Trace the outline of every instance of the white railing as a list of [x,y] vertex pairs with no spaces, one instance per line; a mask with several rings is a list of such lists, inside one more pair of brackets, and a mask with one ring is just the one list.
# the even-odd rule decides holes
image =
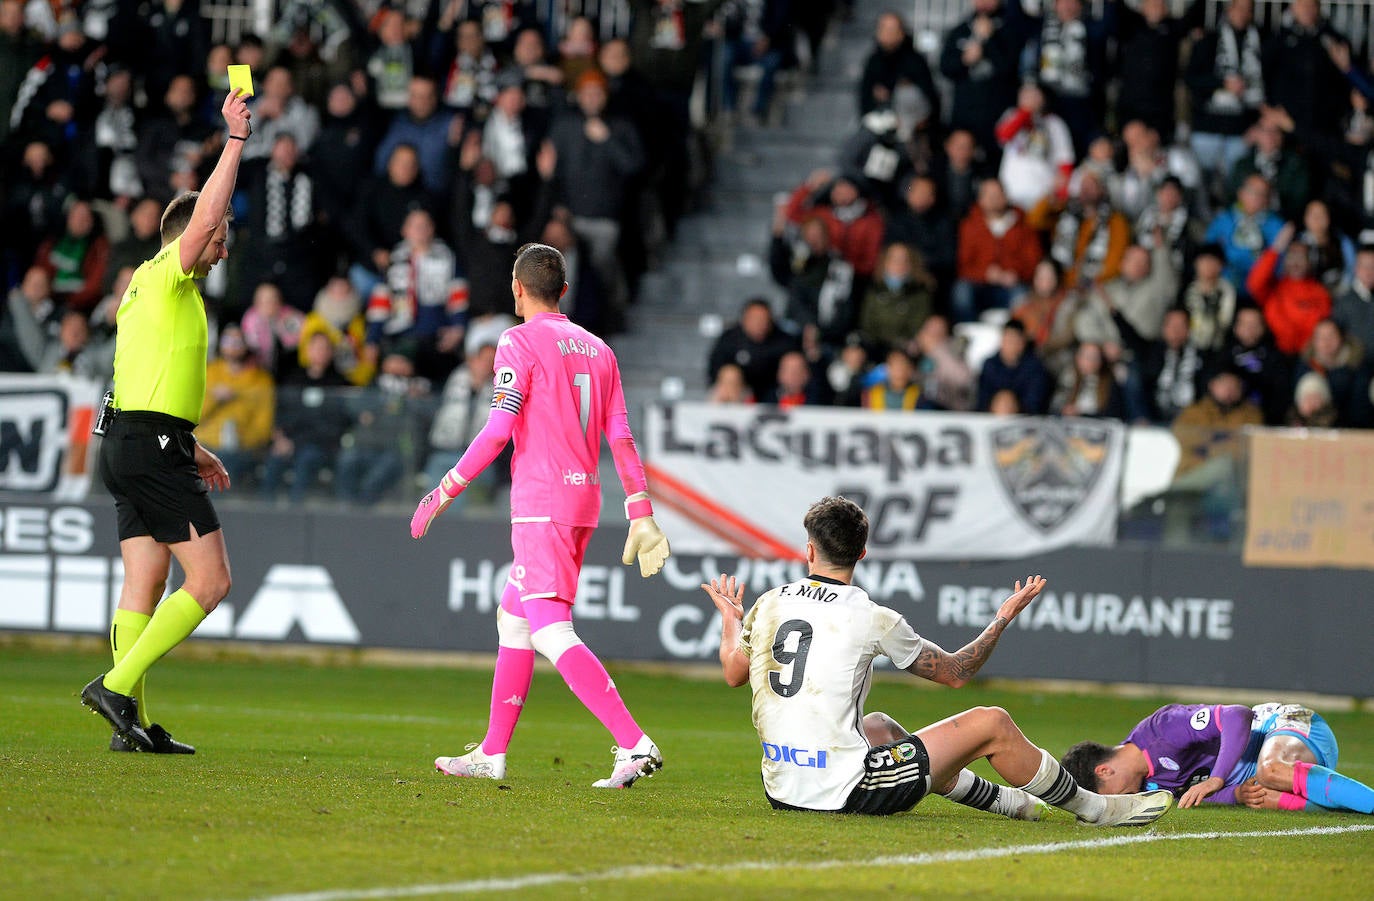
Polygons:
[[[285,4],[282,0],[202,0],[201,15],[210,24],[211,42],[235,44],[245,34],[254,33],[265,37]],[[536,6],[541,21],[547,24],[548,34],[563,35],[570,18],[586,14],[599,23],[602,40],[629,35],[632,15],[629,0],[545,0]]]
[[[1321,0],[1322,12],[1335,28],[1347,37],[1359,53],[1367,52],[1371,46],[1371,34],[1374,30],[1374,0]],[[911,23],[916,32],[932,32],[941,36],[971,12],[970,0],[915,0]],[[1277,27],[1289,0],[1255,0],[1256,21],[1265,29],[1271,30]],[[1204,20],[1208,28],[1215,23],[1225,6],[1223,0],[1207,0]],[[1192,0],[1168,0],[1175,15],[1180,15],[1192,5]],[[1088,0],[1094,14],[1100,16],[1105,0]],[[1043,4],[1034,0],[1026,0],[1025,7],[1029,10],[1037,9]]]

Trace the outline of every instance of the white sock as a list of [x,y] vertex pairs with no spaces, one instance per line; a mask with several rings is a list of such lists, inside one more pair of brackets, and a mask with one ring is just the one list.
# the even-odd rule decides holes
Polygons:
[[1067,771],[1063,769],[1056,759],[1043,749],[1039,749],[1042,756],[1040,765],[1033,779],[1021,788],[1030,794],[1040,798],[1051,805],[1065,809],[1090,822],[1100,819],[1106,813],[1106,801],[1102,796],[1082,788]]
[[1034,813],[1039,806],[1037,800],[1030,794],[1020,789],[1007,786],[999,786],[999,793],[996,801],[989,811],[1013,819],[1039,819],[1038,814]]

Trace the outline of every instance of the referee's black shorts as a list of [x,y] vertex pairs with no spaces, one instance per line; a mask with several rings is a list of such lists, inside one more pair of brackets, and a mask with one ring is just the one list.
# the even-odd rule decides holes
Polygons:
[[199,536],[219,530],[220,523],[210,500],[206,483],[199,477],[194,458],[195,441],[190,422],[161,413],[146,411],[119,411],[103,439],[99,458],[99,473],[104,484],[115,500],[119,540],[148,535],[163,544],[189,541],[193,524]]

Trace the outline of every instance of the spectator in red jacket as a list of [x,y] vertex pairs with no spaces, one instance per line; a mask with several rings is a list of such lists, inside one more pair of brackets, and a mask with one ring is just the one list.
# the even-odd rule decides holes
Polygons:
[[799,188],[795,190],[785,206],[785,214],[788,221],[798,224],[813,216],[821,218],[825,222],[831,238],[831,243],[854,268],[856,275],[863,277],[871,276],[876,266],[884,231],[884,220],[876,205],[863,195],[855,180],[843,174],[837,177],[828,168],[814,171]]
[[[1299,354],[1310,339],[1317,323],[1330,316],[1332,301],[1329,292],[1313,271],[1305,245],[1292,243],[1296,227],[1291,222],[1282,228],[1273,244],[1260,257],[1247,278],[1246,288],[1263,311],[1265,319],[1280,351],[1289,355]],[[1275,275],[1281,255],[1283,260],[1282,274]]]
[[959,321],[974,320],[986,308],[1010,308],[1025,291],[1043,254],[1037,234],[1027,225],[1023,212],[1009,205],[1002,185],[995,178],[981,182],[976,205],[959,225],[957,278],[951,298],[955,318]]

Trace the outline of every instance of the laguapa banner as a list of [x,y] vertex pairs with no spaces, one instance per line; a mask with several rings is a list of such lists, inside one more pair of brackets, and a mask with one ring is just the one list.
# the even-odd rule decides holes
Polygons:
[[95,381],[67,376],[0,375],[0,494],[12,493],[58,501],[74,501],[86,497],[94,465],[94,444],[90,432],[102,393],[102,385]]
[[651,408],[645,437],[650,483],[659,519],[677,551],[702,554],[733,553],[780,558],[798,558],[806,540],[801,521],[810,503],[825,495],[843,495],[862,505],[871,520],[869,554],[878,559],[1013,559],[1073,545],[1109,545],[1115,540],[1125,431],[1120,423],[1103,420],[993,416],[928,412],[878,414],[829,408],[780,409],[770,406],[724,406],[684,403]]

